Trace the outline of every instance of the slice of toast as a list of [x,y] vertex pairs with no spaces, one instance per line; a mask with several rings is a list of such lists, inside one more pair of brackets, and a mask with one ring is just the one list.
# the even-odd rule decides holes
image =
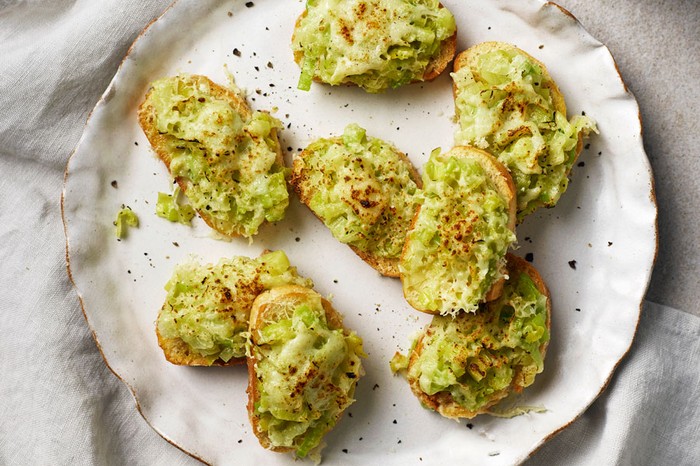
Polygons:
[[249,315],[254,301],[259,294],[273,286],[284,284],[313,285],[312,281],[298,275],[296,268],[291,266],[283,251],[266,252],[256,259],[240,256],[220,260],[217,264],[201,264],[193,258],[178,264],[166,286],[167,295],[156,320],[156,335],[165,357],[171,364],[193,366],[224,366],[242,364],[246,359],[246,337],[249,325]]
[[[461,127],[493,128],[487,133],[458,131],[455,139],[457,144],[475,145],[491,153],[506,164],[514,179],[518,193],[518,222],[540,207],[553,207],[566,189],[570,172],[583,146],[583,139],[591,131],[597,131],[592,120],[584,116],[575,116],[571,121],[567,120],[567,109],[564,97],[543,63],[511,44],[500,42],[485,42],[476,45],[458,54],[454,61],[453,90],[457,117]],[[524,70],[534,70],[533,76],[523,80],[528,91],[524,92],[513,81],[491,82],[481,67],[481,59],[486,56],[494,56],[498,52],[516,57],[509,67],[522,66]],[[572,133],[573,141],[564,143],[569,147],[559,156],[550,155],[553,145],[548,141],[549,135],[559,132],[561,127]],[[478,111],[471,110],[468,114],[482,119],[483,124],[471,120],[471,116],[462,122],[460,103],[462,92],[472,106],[479,100],[490,109],[482,108]],[[500,119],[496,125],[485,117],[492,118],[494,112]],[[525,142],[529,137],[533,141],[531,146],[524,144],[516,149],[521,142]]]
[[300,286],[289,285],[274,288],[261,294],[254,302],[250,317],[250,332],[248,366],[248,412],[253,431],[263,447],[278,452],[295,452],[296,457],[315,456],[323,446],[322,439],[336,424],[347,407],[354,402],[353,396],[357,382],[364,373],[360,359],[364,354],[359,337],[343,327],[342,317],[328,302],[313,290]]
[[[407,376],[412,391],[422,404],[449,418],[472,418],[478,414],[489,413],[492,407],[511,393],[518,393],[533,382],[535,375],[543,369],[542,362],[546,353],[551,325],[551,301],[548,289],[536,269],[526,261],[512,254],[508,254],[508,282],[503,297],[495,301],[483,304],[477,314],[460,313],[453,322],[451,317],[435,317],[418,339],[409,356]],[[489,358],[472,355],[465,361],[462,356],[458,361],[443,361],[438,363],[445,367],[471,364],[477,378],[483,376],[483,381],[488,380],[490,370],[497,370],[500,364],[509,364],[514,372],[507,385],[488,394],[477,405],[466,406],[455,398],[449,388],[430,394],[426,393],[421,385],[420,361],[435,333],[446,326],[454,326],[460,329],[467,329],[457,344],[464,349],[478,347],[481,352],[491,351]],[[518,309],[507,311],[508,306],[515,306],[522,301],[518,295],[518,286],[507,286],[518,283],[521,275],[526,275],[540,294],[546,298],[546,304],[539,303],[537,309],[544,314],[545,328],[538,342],[539,362],[527,367],[507,360],[508,347],[500,353],[492,348],[499,348],[502,342],[499,338],[511,322],[518,318]],[[456,383],[468,387],[475,382],[470,378],[469,369],[463,369],[462,377],[470,379],[464,382],[460,377]],[[484,361],[492,362],[491,368]],[[511,318],[506,314],[513,311]],[[498,328],[495,332],[492,327]]]
[[470,146],[458,146],[443,155],[433,153],[424,169],[422,202],[416,213],[406,239],[399,266],[405,299],[417,310],[434,314],[455,314],[461,311],[475,312],[480,302],[491,300],[500,296],[505,274],[505,255],[509,247],[515,240],[515,188],[511,177],[505,166],[485,151]]
[[[243,236],[249,237],[257,233],[258,227],[265,221],[276,221],[281,219],[288,204],[288,197],[284,180],[284,162],[277,134],[280,123],[266,112],[252,112],[247,103],[241,96],[201,75],[181,75],[153,82],[138,110],[138,121],[156,154],[162,161],[200,216],[211,228],[228,237]],[[280,192],[270,208],[263,207],[263,199],[257,199],[245,189],[257,180],[268,183],[268,191]],[[256,118],[264,122],[262,126],[269,125],[269,132],[256,134]],[[267,172],[262,173],[259,167],[246,171],[246,167],[258,164],[263,157]],[[156,93],[166,91],[173,107],[168,107],[163,103],[165,96]],[[159,123],[159,118],[166,118],[170,118],[167,124]],[[241,152],[240,147],[253,147],[247,152]]]
[[328,226],[336,239],[347,244],[362,259],[384,276],[399,277],[398,264],[406,233],[412,220],[416,206],[417,191],[422,185],[420,175],[405,154],[389,143],[375,138],[366,137],[365,130],[356,125],[348,125],[344,136],[318,140],[308,146],[294,160],[290,183],[300,198],[324,224]]
[[[567,110],[564,98],[561,92],[556,84],[549,74],[546,67],[543,63],[524,51],[508,43],[493,41],[480,43],[461,52],[455,57],[454,64],[454,72],[458,72],[461,68],[466,67],[473,69],[478,69],[478,62],[479,56],[493,51],[502,50],[516,50],[530,61],[540,67],[546,79],[539,85],[550,90],[553,104],[555,110],[566,115]],[[454,85],[452,91],[456,94],[458,90]]]
[[[319,68],[327,66],[320,57],[314,65],[314,69],[310,70],[313,81],[335,85],[341,84],[362,87],[369,92],[381,92],[391,87],[397,87],[403,84],[432,81],[445,71],[452,61],[456,51],[457,30],[455,24],[453,33],[441,41],[437,50],[421,70],[414,76],[406,82],[394,83],[387,82],[380,86],[376,86],[371,88],[358,82],[358,77],[369,76],[377,77],[378,69],[366,69],[363,74],[347,75],[339,81],[334,77],[334,81],[325,80],[319,72]],[[366,21],[371,30],[382,26],[382,17],[378,19],[372,15],[387,15],[386,11],[381,12],[381,7],[376,0],[359,2],[352,8],[356,24],[349,24],[344,20],[340,21],[340,25],[338,29],[332,27],[330,31],[337,31],[338,37],[336,43],[342,43],[349,47],[356,45],[352,36],[353,31],[357,25]],[[305,45],[297,38],[298,32],[308,15],[308,4],[307,9],[297,18],[291,42],[295,61],[302,69],[302,74],[304,73]],[[371,53],[381,54],[383,60],[390,61],[385,55],[389,54],[389,50],[383,51],[378,45]],[[400,46],[409,46],[408,43],[400,42],[393,44],[386,38],[387,47]],[[438,3],[438,9],[448,11],[442,3]],[[319,23],[319,29],[328,27]],[[351,54],[345,53],[345,58]],[[364,61],[369,62],[369,57]]]

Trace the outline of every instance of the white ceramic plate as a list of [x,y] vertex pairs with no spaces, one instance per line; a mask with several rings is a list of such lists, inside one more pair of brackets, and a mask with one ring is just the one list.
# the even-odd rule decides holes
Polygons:
[[[166,439],[193,456],[214,464],[288,464],[292,457],[262,450],[250,429],[246,414],[246,368],[186,368],[167,364],[154,335],[154,321],[165,295],[163,288],[175,264],[191,253],[207,261],[234,255],[257,256],[264,248],[285,250],[300,272],[312,278],[321,294],[331,294],[347,325],[365,338],[367,375],[360,381],[356,402],[328,438],[324,464],[385,464],[449,463],[506,464],[519,462],[584,411],[601,392],[632,342],[656,251],[656,210],[650,168],[643,149],[637,103],[624,86],[610,53],[561,8],[535,0],[444,1],[458,19],[460,50],[487,39],[513,42],[545,63],[566,97],[570,114],[584,111],[597,121],[601,134],[591,138],[575,168],[570,189],[556,208],[530,217],[518,230],[521,255],[530,254],[552,291],[553,309],[552,340],[544,372],[519,400],[522,404],[544,406],[547,412],[505,419],[482,416],[468,422],[452,422],[420,407],[403,379],[391,376],[387,363],[396,350],[406,350],[411,336],[431,318],[412,310],[403,299],[399,281],[381,277],[338,241],[294,198],[285,220],[264,228],[251,245],[245,240],[217,241],[199,219],[193,229],[155,217],[156,192],[172,189],[165,167],[155,158],[136,121],[136,109],[152,79],[181,72],[200,73],[224,84],[226,64],[255,109],[279,108],[276,114],[287,126],[280,138],[293,154],[317,137],[340,133],[347,123],[358,122],[373,136],[395,142],[420,168],[434,147],[450,148],[454,131],[451,80],[446,74],[433,83],[410,86],[380,95],[369,95],[358,89],[314,85],[310,93],[295,90],[299,73],[288,45],[295,19],[304,8],[301,1],[256,0],[252,8],[243,1],[178,1],[138,39],[90,118],[83,136],[67,167],[63,204],[70,272],[81,299],[84,313],[110,369],[129,386],[146,421]],[[141,228],[130,231],[128,239],[117,242],[112,222],[122,203],[130,206],[141,218]]]

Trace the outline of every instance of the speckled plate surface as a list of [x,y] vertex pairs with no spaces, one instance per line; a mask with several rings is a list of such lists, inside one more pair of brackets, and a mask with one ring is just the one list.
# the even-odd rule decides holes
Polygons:
[[[403,299],[399,281],[380,277],[348,248],[337,241],[295,197],[284,221],[264,227],[251,245],[244,240],[217,241],[199,219],[192,228],[166,222],[154,214],[157,191],[170,191],[171,182],[163,164],[154,156],[136,121],[136,109],[152,79],[181,72],[199,73],[225,84],[225,64],[248,95],[253,109],[278,108],[276,114],[287,126],[280,136],[288,158],[317,137],[340,133],[346,124],[354,121],[367,128],[370,135],[393,141],[420,168],[434,147],[450,148],[454,131],[451,80],[447,74],[426,85],[414,85],[380,95],[369,95],[358,89],[314,85],[310,93],[295,90],[299,72],[288,46],[295,18],[304,9],[301,1],[257,0],[251,8],[242,1],[178,1],[140,36],[92,114],[79,145],[67,166],[63,203],[69,267],[88,322],[110,369],[129,386],[146,421],[169,441],[195,457],[214,464],[291,464],[291,456],[262,450],[249,427],[245,408],[246,368],[185,368],[167,364],[157,344],[153,325],[165,295],[163,288],[175,264],[191,253],[211,262],[232,255],[256,256],[264,249],[282,249],[323,295],[333,295],[334,304],[345,316],[345,324],[362,335],[369,356],[355,403],[327,439],[323,464],[392,465],[443,463],[516,464],[583,412],[605,387],[633,339],[656,250],[656,212],[651,171],[642,144],[637,104],[622,82],[610,53],[561,8],[535,0],[443,1],[456,15],[459,29],[458,51],[485,40],[511,41],[544,62],[565,95],[570,114],[584,111],[597,121],[601,134],[590,138],[573,172],[571,187],[557,207],[530,217],[518,228],[519,254],[530,256],[551,289],[553,304],[552,339],[544,372],[521,397],[518,403],[545,407],[547,412],[506,419],[485,416],[457,424],[421,408],[403,379],[391,376],[387,363],[396,350],[407,350],[410,336],[431,319],[411,309]],[[138,213],[142,225],[119,243],[112,222],[123,203]]]

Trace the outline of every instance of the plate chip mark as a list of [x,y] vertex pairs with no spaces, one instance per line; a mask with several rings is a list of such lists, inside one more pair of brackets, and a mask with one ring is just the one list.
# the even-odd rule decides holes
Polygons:
[[576,270],[576,266],[577,264],[576,260],[572,260],[568,262],[569,266],[574,270]]

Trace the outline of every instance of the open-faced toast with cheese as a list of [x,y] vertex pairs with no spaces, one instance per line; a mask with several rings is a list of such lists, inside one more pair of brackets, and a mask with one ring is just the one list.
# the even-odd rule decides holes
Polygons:
[[347,126],[342,137],[324,138],[312,143],[294,160],[291,183],[301,199],[328,228],[336,239],[347,244],[364,260],[384,276],[399,277],[398,263],[407,231],[415,214],[417,191],[422,184],[418,173],[405,155],[389,143],[366,135],[365,130],[354,124]]
[[582,147],[582,139],[597,128],[589,117],[578,115],[569,120],[563,95],[543,64],[515,46],[499,42],[484,42],[460,53],[455,59],[453,76],[456,113],[460,127],[455,137],[455,143],[476,146],[493,154],[509,169],[517,186],[518,222],[540,207],[553,207],[567,188],[569,173]]
[[173,364],[200,366],[241,364],[246,360],[246,337],[249,325],[249,314],[254,301],[260,293],[273,287],[290,284],[313,286],[311,280],[299,276],[282,250],[264,254],[256,259],[241,256],[222,260],[217,264],[203,265],[192,259],[179,264],[165,287],[167,295],[156,322],[156,332],[159,343],[167,360]]
[[138,112],[139,123],[159,158],[164,162],[173,178],[177,181],[190,203],[208,225],[225,236],[255,236],[261,223],[281,220],[288,205],[288,197],[284,164],[277,136],[281,123],[267,112],[251,111],[244,99],[232,91],[214,83],[204,76],[192,75],[181,75],[157,80],[152,83]]
[[409,304],[420,311],[436,314],[455,314],[462,311],[475,313],[480,302],[499,297],[505,275],[505,254],[515,239],[515,191],[512,179],[504,166],[488,153],[472,147],[458,146],[443,155],[438,148],[431,155],[423,170],[423,187],[420,204],[406,239],[399,266],[404,295]]
[[289,285],[274,288],[261,294],[254,302],[250,316],[248,411],[253,430],[263,447],[279,452],[293,451],[296,457],[318,456],[324,435],[335,426],[346,408],[354,402],[354,393],[357,382],[363,374],[361,358],[365,356],[360,337],[343,327],[342,318],[332,307],[330,303],[313,290],[302,286]]
[[479,414],[491,412],[493,406],[511,393],[518,393],[534,382],[535,376],[543,370],[543,363],[549,339],[551,304],[548,290],[535,268],[521,258],[508,254],[508,277],[501,297],[494,301],[482,304],[476,313],[461,313],[456,316],[436,316],[420,335],[408,356],[397,354],[392,361],[392,370],[404,370],[413,393],[423,405],[449,418],[471,418]]
[[307,2],[305,12],[298,18],[292,39],[293,56],[301,69],[299,89],[308,90],[313,80],[333,85],[347,84],[359,86],[372,94],[414,82],[429,81],[439,76],[453,59],[456,48],[456,28],[454,16],[436,0],[312,0]]

